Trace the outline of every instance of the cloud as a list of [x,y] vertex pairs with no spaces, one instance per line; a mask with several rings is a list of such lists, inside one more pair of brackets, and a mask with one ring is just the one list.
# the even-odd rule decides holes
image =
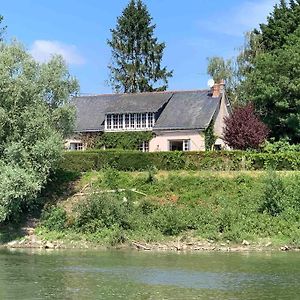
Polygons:
[[222,11],[222,15],[217,14],[212,16],[211,21],[207,21],[199,22],[199,25],[206,28],[206,30],[226,34],[232,36],[242,36],[246,32],[251,30],[259,26],[259,24],[265,22],[268,16],[272,11],[275,4],[279,2],[279,0],[247,0],[242,3],[234,8],[226,12]]
[[85,59],[79,54],[76,46],[72,45],[65,44],[58,41],[42,40],[36,40],[32,45],[30,51],[29,51],[36,61],[41,62],[46,62],[50,60],[53,55],[57,54],[62,56],[68,64],[73,65],[81,65],[85,63]]

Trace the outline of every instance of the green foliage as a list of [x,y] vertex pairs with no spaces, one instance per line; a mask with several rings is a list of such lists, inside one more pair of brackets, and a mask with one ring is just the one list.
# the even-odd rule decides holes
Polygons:
[[226,93],[232,104],[236,104],[238,100],[236,91],[238,83],[237,74],[236,75],[237,69],[234,60],[232,59],[225,60],[224,58],[215,56],[213,57],[208,58],[208,62],[207,71],[208,75],[212,77],[216,83],[218,83],[222,80],[225,80],[226,85],[225,86]]
[[101,194],[99,195],[94,195],[84,202],[80,203],[76,209],[77,213],[77,217],[75,223],[75,227],[84,232],[93,233],[104,228],[109,228],[114,226],[125,230],[132,229],[134,220],[133,220],[131,215],[133,208],[132,203],[122,200],[119,195],[113,195]]
[[8,44],[0,43],[0,50],[0,170],[0,222],[9,219],[16,219],[22,210],[31,205],[33,200],[45,184],[52,169],[56,168],[58,162],[61,158],[63,147],[63,138],[65,126],[56,118],[68,103],[70,94],[77,86],[76,82],[70,79],[65,65],[60,58],[55,58],[46,64],[37,64],[19,43]]
[[[113,63],[109,66],[110,72],[110,82],[115,91],[128,93],[153,91],[162,90],[166,90],[168,82],[168,78],[172,76],[172,72],[169,72],[166,67],[161,67],[165,43],[158,43],[157,38],[154,37],[154,30],[156,26],[152,24],[152,19],[145,4],[140,0],[131,0],[128,5],[124,10],[122,14],[117,20],[116,28],[111,30],[112,38],[108,41],[108,45],[112,48],[112,59]],[[159,86],[162,82],[164,84]]]
[[271,130],[272,136],[278,139],[288,137],[292,143],[300,143],[300,105],[298,100],[300,91],[299,79],[300,73],[299,67],[300,61],[300,52],[299,48],[300,42],[300,30],[297,30],[294,34],[289,36],[286,43],[282,48],[276,49],[270,52],[263,53],[256,57],[255,62],[255,67],[243,84],[247,91],[248,99],[254,102],[257,112],[262,116],[262,120],[266,123]]
[[147,178],[146,178],[145,182],[149,184],[155,183],[156,179],[155,175],[156,175],[158,170],[157,169],[156,167],[149,167],[147,174]]
[[260,30],[255,30],[256,34],[260,36],[261,43],[263,48],[265,52],[273,51],[273,50],[282,48],[287,42],[289,38],[289,35],[293,34],[299,27],[300,23],[300,5],[299,1],[290,0],[288,5],[287,0],[281,0],[280,3],[275,5],[273,11],[268,18],[267,23],[260,25]]
[[276,4],[272,12],[268,17],[266,23],[260,25],[259,29],[256,29],[246,34],[245,42],[240,51],[233,64],[233,68],[234,72],[229,72],[230,70],[223,58],[211,58],[208,71],[212,74],[216,73],[225,76],[231,74],[234,79],[235,84],[234,93],[237,99],[236,103],[241,104],[245,104],[252,102],[258,115],[271,131],[271,136],[277,140],[287,138],[289,139],[291,143],[296,144],[300,142],[300,105],[298,100],[300,92],[299,78],[300,50],[300,2],[293,0],[289,1],[281,0],[280,3]]
[[124,132],[108,133],[104,133],[98,136],[95,141],[95,148],[98,149],[104,148],[107,149],[113,149],[134,150],[138,150],[139,145],[143,142],[146,141],[150,141],[152,138],[152,132],[146,131],[142,132]]
[[41,217],[42,226],[46,227],[50,230],[55,231],[61,231],[65,229],[67,224],[67,216],[66,212],[62,207],[56,206],[51,206],[53,207],[49,207],[45,208]]
[[255,43],[249,44],[248,49],[249,56],[247,61],[250,61],[251,66],[244,75],[244,79],[241,85],[244,99],[253,102],[258,113],[271,130],[271,136],[278,140],[282,138],[289,138],[292,143],[299,143],[300,139],[300,126],[299,103],[298,99],[300,89],[298,80],[299,76],[299,56],[300,34],[299,26],[300,24],[300,3],[297,1],[291,1],[288,5],[285,0],[275,6],[266,23],[260,25],[260,29],[252,32],[253,40],[258,41],[260,51],[255,51]]
[[270,153],[287,152],[300,152],[300,144],[290,144],[288,140],[286,139],[282,139],[278,141],[274,141],[274,139],[271,140],[266,142],[263,148],[263,151],[266,152]]
[[259,211],[264,212],[266,212],[272,216],[276,216],[278,215],[284,210],[283,199],[285,192],[283,180],[274,172],[270,172],[267,177],[265,181],[265,185],[264,190],[262,202]]
[[84,172],[92,170],[101,170],[110,167],[114,168],[120,171],[149,170],[149,168],[155,168],[159,170],[209,170],[213,171],[230,170],[263,170],[271,167],[277,170],[299,170],[300,166],[300,158],[299,153],[294,151],[270,153],[265,152],[235,151],[218,151],[196,152],[158,152],[144,153],[136,151],[77,151],[71,152],[69,151],[64,153],[64,159],[60,165],[61,169],[74,172]]
[[[182,236],[188,233],[196,237],[217,240],[228,240],[240,243],[243,239],[252,240],[263,238],[285,239],[288,243],[299,243],[300,183],[300,177],[298,173],[279,175],[272,173],[262,176],[255,174],[236,173],[229,176],[225,174],[174,171],[169,173],[164,172],[157,175],[155,182],[146,182],[147,173],[137,173],[119,172],[116,186],[120,189],[135,187],[149,196],[143,196],[132,193],[96,193],[79,203],[72,212],[73,222],[62,222],[68,225],[64,232],[75,231],[94,241],[115,244],[137,239],[152,241],[166,237]],[[107,172],[105,171],[98,174],[101,179],[94,188],[105,190],[107,186],[105,179]]]
[[214,133],[214,129],[213,127],[214,125],[212,121],[211,123],[207,128],[205,131],[205,150],[208,151],[213,150],[213,147],[215,143],[217,138]]
[[116,169],[109,167],[104,170],[104,182],[107,187],[113,190],[117,189],[118,187],[119,173]]

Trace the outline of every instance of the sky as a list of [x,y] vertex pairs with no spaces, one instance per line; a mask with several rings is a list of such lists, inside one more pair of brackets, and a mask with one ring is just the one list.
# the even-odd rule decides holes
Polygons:
[[[26,48],[37,61],[44,62],[50,59],[52,54],[61,54],[68,64],[70,71],[79,81],[81,94],[92,94],[111,93],[112,89],[108,84],[109,72],[107,67],[111,60],[111,51],[106,41],[111,37],[110,29],[115,27],[117,18],[122,12],[129,0],[16,0],[1,2],[0,15],[4,15],[4,23],[7,27],[6,40],[16,39],[24,43]],[[173,77],[169,81],[169,90],[190,90],[207,88],[207,82],[209,78],[206,73],[208,57],[219,56],[229,58],[237,54],[238,49],[244,42],[244,33],[256,27],[266,20],[277,0],[165,0],[144,0],[156,25],[155,34],[160,42],[166,42],[163,63],[168,69],[174,71]]]

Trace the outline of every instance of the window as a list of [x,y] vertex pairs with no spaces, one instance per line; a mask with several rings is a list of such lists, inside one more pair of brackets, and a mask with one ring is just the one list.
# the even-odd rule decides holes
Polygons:
[[190,140],[170,140],[169,143],[169,150],[172,151],[190,151]]
[[222,148],[221,144],[215,144],[214,146],[214,150],[217,151],[221,151],[222,149]]
[[106,120],[106,129],[111,129],[112,127],[112,115],[107,115]]
[[113,115],[113,127],[114,129],[118,129],[118,115]]
[[82,151],[83,149],[83,143],[79,142],[74,142],[76,143],[72,142],[74,143],[70,143],[69,150],[74,151]]
[[152,113],[148,113],[148,127],[151,128],[154,126],[154,114]]
[[130,115],[129,114],[125,114],[125,127],[126,129],[130,127]]
[[190,140],[184,140],[183,143],[183,151],[189,151],[190,149]]
[[118,129],[122,129],[123,127],[123,115],[119,114],[118,117]]
[[133,129],[135,128],[135,114],[130,114],[130,128]]
[[149,141],[143,141],[139,146],[138,150],[142,152],[149,152]]
[[141,121],[142,119],[141,123],[141,127],[143,128],[147,128],[147,114],[143,113],[142,115],[141,113]]
[[149,129],[153,128],[155,120],[155,114],[153,113],[132,113],[130,114],[110,114],[106,115],[105,122],[105,129],[108,130],[114,130],[112,131],[121,130],[126,130],[131,129],[136,130]]
[[136,114],[136,128],[141,128],[141,114]]

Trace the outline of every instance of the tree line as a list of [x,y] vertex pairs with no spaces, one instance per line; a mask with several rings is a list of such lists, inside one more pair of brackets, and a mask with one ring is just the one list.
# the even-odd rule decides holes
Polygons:
[[246,34],[244,45],[241,47],[240,52],[235,58],[227,60],[221,57],[213,57],[209,59],[208,72],[216,80],[225,79],[227,83],[227,93],[232,102],[235,106],[242,106],[250,103],[253,107],[255,112],[268,127],[270,131],[269,136],[277,140],[284,139],[295,144],[300,142],[300,26],[300,0],[294,0],[286,1],[281,0],[280,3],[275,5],[273,11],[268,17],[266,23],[262,24],[257,28]]

